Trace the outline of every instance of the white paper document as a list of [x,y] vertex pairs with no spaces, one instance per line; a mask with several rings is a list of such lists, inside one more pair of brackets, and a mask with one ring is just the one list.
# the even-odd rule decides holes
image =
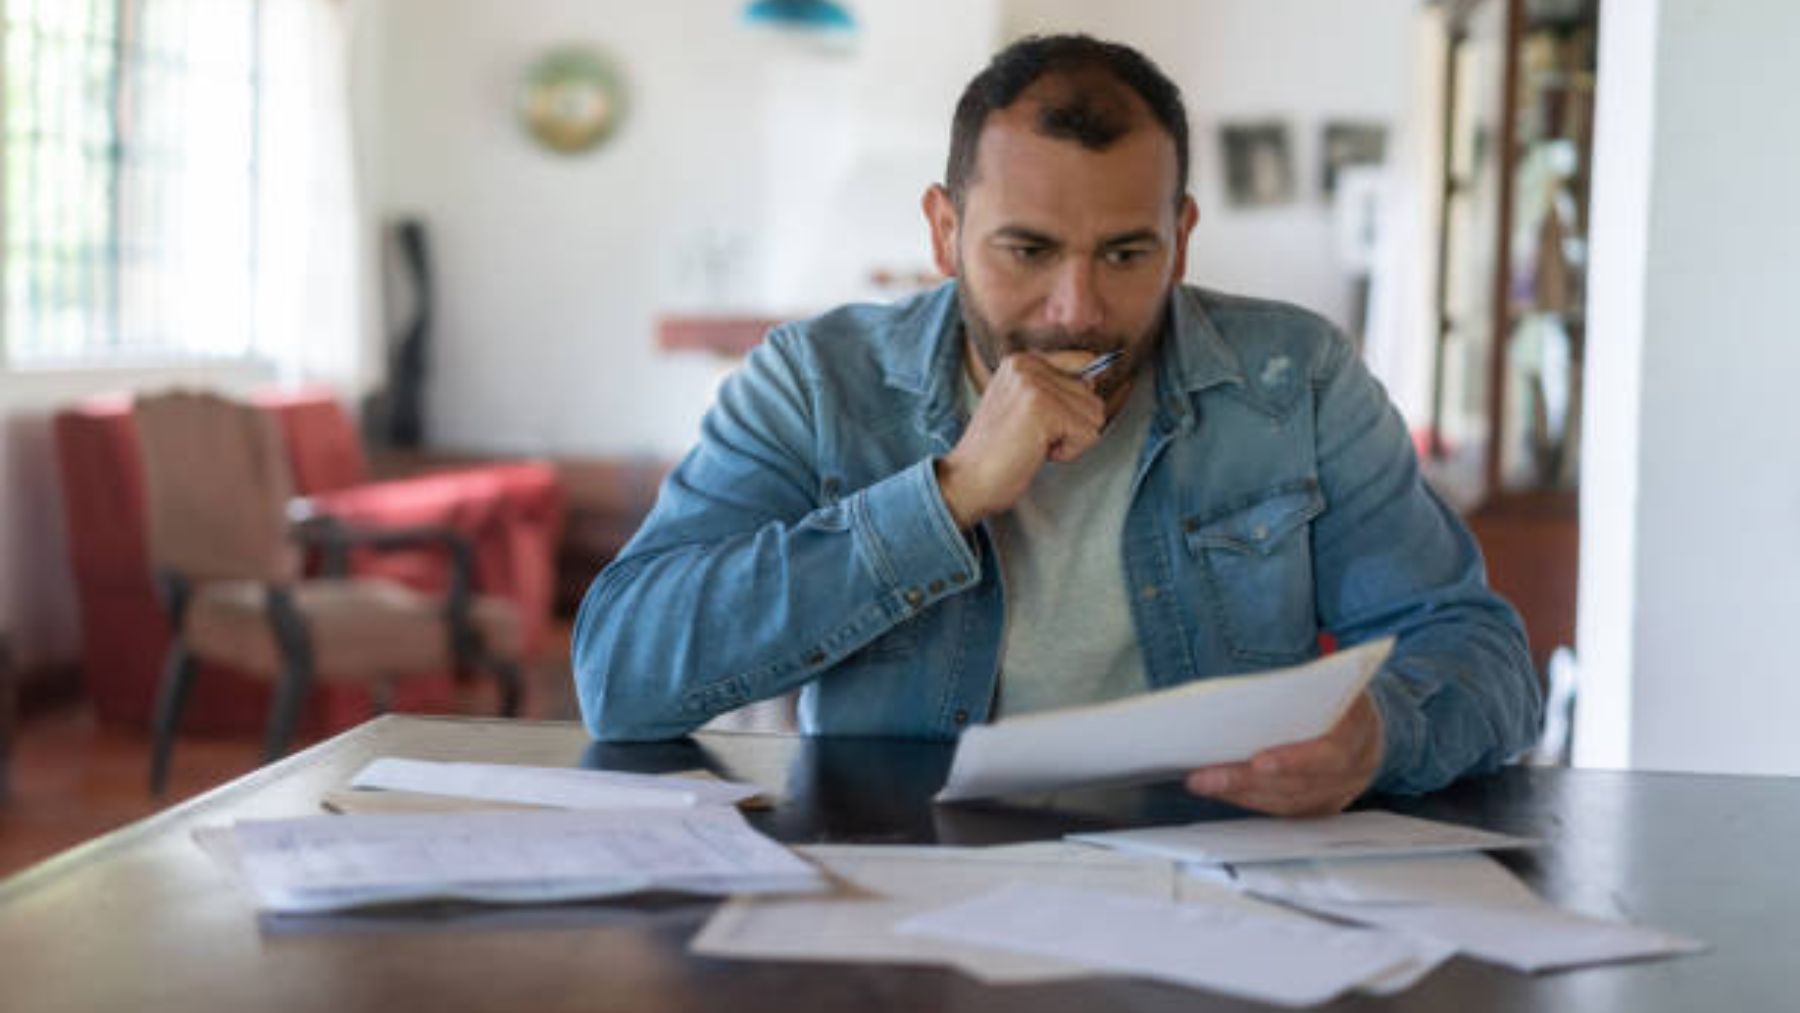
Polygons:
[[757,786],[724,781],[609,771],[461,762],[436,762],[384,756],[365,765],[350,782],[353,789],[403,791],[500,802],[573,809],[682,808],[697,805],[732,805],[759,793]]
[[[845,887],[831,896],[733,898],[724,904],[689,945],[698,954],[731,959],[910,964],[951,967],[988,984],[1038,983],[1092,976],[1102,972],[1082,963],[896,932],[896,924],[1011,883],[1066,887],[1151,900],[1202,904],[1310,927],[1317,922],[1309,916],[1244,895],[1229,887],[1177,875],[1173,863],[1135,858],[1057,841],[988,848],[829,845],[797,847]],[[1384,974],[1358,984],[1357,990],[1389,995],[1411,985],[1455,952],[1442,944],[1404,936],[1410,958]]]
[[237,865],[264,911],[316,912],[403,901],[454,899],[510,903],[565,901],[651,890],[667,890],[715,895],[820,890],[829,886],[815,868],[751,828],[734,808],[708,807],[682,810],[494,812],[418,815],[313,816],[294,819],[240,821],[232,826],[231,838]]
[[[1270,919],[1288,919],[1304,924],[1314,924],[1318,920],[1292,907],[1261,901],[1244,892],[1241,885],[1234,881],[1230,867],[1206,865],[1185,865],[1177,883],[1176,900],[1185,903],[1207,903],[1246,910]],[[1380,996],[1399,994],[1417,983],[1456,954],[1455,946],[1421,936],[1404,936],[1412,952],[1411,959],[1359,984],[1355,991]]]
[[1547,903],[1496,861],[1486,855],[1468,854],[1234,865],[1236,887],[1323,914],[1408,934],[1475,958],[1528,972],[1692,952],[1705,948],[1700,943],[1653,929],[1587,917],[1561,910]]
[[995,948],[1067,961],[1109,972],[1138,975],[1288,1006],[1304,1006],[1327,1001],[1359,984],[1413,962],[1413,951],[1406,941],[1390,934],[1268,918],[1236,908],[1153,899],[1034,884],[1012,884],[950,907],[911,918],[897,926],[900,932],[953,943]]
[[1369,809],[1320,818],[1255,817],[1160,827],[1068,835],[1070,840],[1186,862],[1232,864],[1310,859],[1453,853],[1536,846],[1537,840]]
[[948,780],[936,799],[943,802],[1090,786],[1146,782],[1180,775],[1203,765],[1246,760],[1264,748],[1318,737],[1334,724],[1383,663],[1393,647],[1391,638],[1345,650],[1297,667],[1249,675],[1210,679],[1097,705],[1047,711],[968,728],[961,734]]
[[1548,905],[1483,907],[1474,905],[1362,904],[1308,902],[1307,908],[1353,921],[1440,941],[1471,957],[1528,972],[1700,952],[1707,948],[1704,943],[1644,926],[1601,920],[1564,911]]
[[1041,982],[1091,974],[1087,968],[1003,951],[972,951],[969,947],[894,933],[895,923],[1010,882],[1053,884],[1166,900],[1176,891],[1176,872],[1170,863],[1141,860],[1059,843],[999,848],[828,845],[802,846],[796,849],[825,869],[846,888],[830,896],[735,898],[725,903],[690,944],[694,952],[721,958],[893,963],[950,966],[988,983]]
[[1533,907],[1544,903],[1533,891],[1498,862],[1483,853],[1244,864],[1232,867],[1236,886],[1257,895],[1296,904],[1427,904],[1440,906]]

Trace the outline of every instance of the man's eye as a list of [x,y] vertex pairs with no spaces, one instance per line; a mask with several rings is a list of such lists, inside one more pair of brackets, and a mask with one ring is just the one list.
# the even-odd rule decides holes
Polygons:
[[1048,256],[1049,248],[1044,246],[1028,245],[1011,245],[1006,248],[1012,259],[1021,264],[1035,264],[1044,261]]
[[1130,266],[1139,263],[1149,255],[1150,251],[1142,248],[1120,248],[1106,251],[1104,258],[1109,265],[1120,267]]

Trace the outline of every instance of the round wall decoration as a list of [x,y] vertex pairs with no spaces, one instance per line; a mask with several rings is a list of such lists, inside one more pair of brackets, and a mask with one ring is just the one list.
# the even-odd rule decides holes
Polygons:
[[592,49],[572,46],[551,50],[528,67],[519,95],[518,111],[523,127],[543,146],[561,153],[578,153],[595,147],[616,131],[626,111],[626,99],[622,79],[610,60]]

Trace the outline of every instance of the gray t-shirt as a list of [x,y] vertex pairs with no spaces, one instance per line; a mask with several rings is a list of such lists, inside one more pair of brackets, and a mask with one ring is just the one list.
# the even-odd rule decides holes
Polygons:
[[[1121,542],[1137,458],[1143,446],[1154,404],[1152,377],[1140,375],[1120,412],[1111,420],[1098,443],[1072,463],[1047,462],[1015,508],[987,520],[999,557],[1005,592],[1006,619],[995,717],[1011,716],[1038,710],[1099,702],[1142,692],[1146,686],[1142,659],[1126,595]],[[963,386],[964,413],[971,414],[979,396],[965,372]]]

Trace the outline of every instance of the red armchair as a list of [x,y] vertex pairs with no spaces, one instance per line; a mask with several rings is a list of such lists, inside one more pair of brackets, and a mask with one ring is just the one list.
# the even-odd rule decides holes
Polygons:
[[[511,599],[521,613],[523,647],[529,656],[542,646],[549,631],[555,588],[554,560],[566,513],[566,497],[554,466],[540,462],[489,464],[384,481],[370,481],[368,464],[352,421],[328,390],[270,393],[254,401],[276,417],[284,436],[298,493],[308,498],[315,510],[366,527],[446,526],[463,533],[475,542],[477,589]],[[422,591],[442,591],[450,579],[442,553],[422,552],[353,555],[353,571],[400,580]]]
[[[388,482],[366,482],[366,460],[347,414],[328,391],[274,393],[254,400],[278,420],[289,454],[296,490],[311,499],[313,509],[367,527],[445,526],[462,533],[474,545],[476,589],[512,601],[520,613],[521,637],[527,658],[545,642],[554,588],[552,565],[564,514],[564,497],[553,468],[543,464],[498,465]],[[168,630],[153,589],[145,545],[143,471],[128,399],[99,399],[58,413],[53,425],[64,491],[70,554],[81,612],[84,675],[88,694],[104,721],[148,727]],[[268,712],[269,685],[218,666],[203,666],[189,700],[183,728],[204,733],[245,733],[262,729]],[[352,573],[397,579],[422,592],[442,592],[451,578],[440,554],[351,555]],[[346,728],[371,714],[372,702],[360,686],[320,686],[312,692],[304,727],[313,733]],[[395,684],[391,704],[399,710],[450,711],[457,705],[452,679],[446,673],[411,678]]]

